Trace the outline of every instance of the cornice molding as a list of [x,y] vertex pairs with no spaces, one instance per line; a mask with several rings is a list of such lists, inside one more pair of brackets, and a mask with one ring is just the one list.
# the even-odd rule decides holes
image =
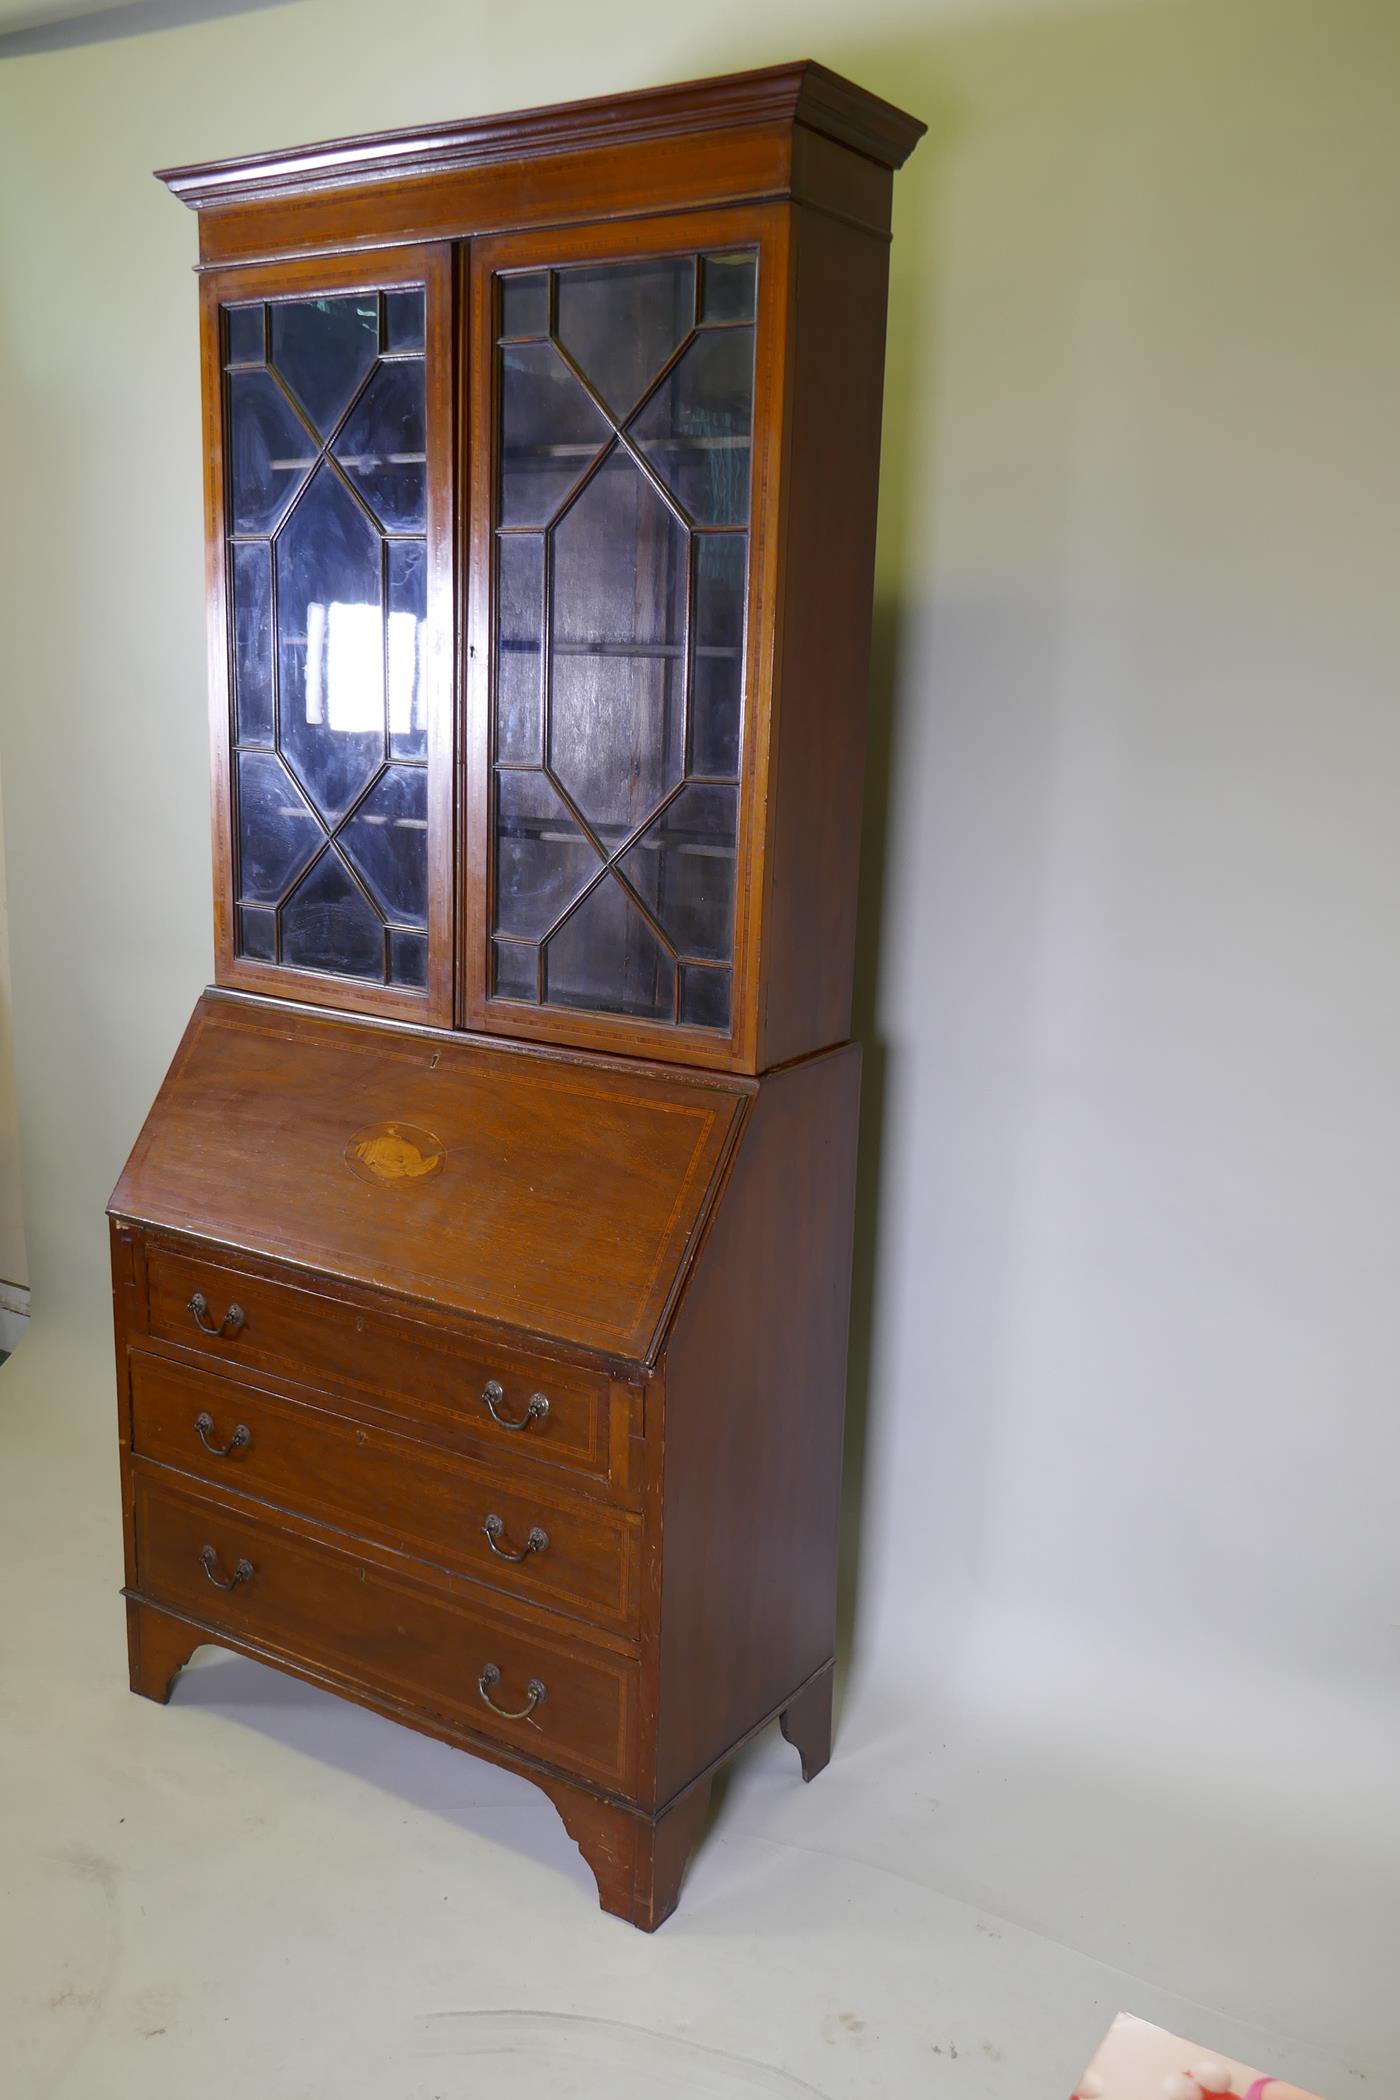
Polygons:
[[158,178],[192,208],[598,148],[641,144],[660,137],[779,124],[800,125],[891,169],[901,166],[926,128],[921,122],[809,59],[777,67],[536,109],[328,141],[292,149],[159,170]]

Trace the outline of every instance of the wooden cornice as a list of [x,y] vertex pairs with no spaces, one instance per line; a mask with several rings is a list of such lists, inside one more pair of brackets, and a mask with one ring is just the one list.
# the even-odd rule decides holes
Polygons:
[[469,168],[595,148],[639,144],[664,137],[789,123],[834,141],[887,169],[900,168],[926,128],[921,122],[809,59],[775,67],[623,94],[443,124],[379,132],[291,149],[156,171],[160,180],[193,208]]

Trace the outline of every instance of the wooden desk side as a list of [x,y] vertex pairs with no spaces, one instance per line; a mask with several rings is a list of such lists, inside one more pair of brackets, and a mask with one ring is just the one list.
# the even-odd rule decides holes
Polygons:
[[[832,1663],[834,1650],[840,1498],[860,1076],[860,1048],[848,1045],[765,1077],[673,1324],[665,1354],[661,1465],[661,1604],[658,1634],[655,1804],[665,1806]],[[822,1746],[798,1742],[813,1771],[826,1759]]]

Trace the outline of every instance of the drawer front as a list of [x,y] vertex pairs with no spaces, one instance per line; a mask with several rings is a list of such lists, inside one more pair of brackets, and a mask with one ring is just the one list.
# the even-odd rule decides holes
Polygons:
[[148,1245],[146,1263],[149,1334],[201,1353],[232,1368],[270,1371],[305,1384],[337,1387],[411,1416],[445,1420],[468,1433],[486,1455],[566,1466],[605,1478],[610,1476],[610,1388],[605,1376],[522,1353],[490,1350],[409,1318],[366,1308],[180,1252]]
[[529,1481],[504,1480],[471,1462],[379,1427],[161,1358],[134,1353],[130,1357],[132,1449],[138,1456],[202,1477],[214,1485],[327,1520],[392,1548],[415,1554],[519,1597],[569,1611],[620,1633],[635,1633],[638,1612],[640,1519],[607,1505]]
[[413,1566],[357,1557],[352,1542],[326,1537],[224,1496],[204,1500],[141,1468],[134,1478],[134,1517],[140,1595],[400,1703],[625,1792],[634,1763],[637,1664],[574,1644],[552,1630],[539,1630],[414,1579]]

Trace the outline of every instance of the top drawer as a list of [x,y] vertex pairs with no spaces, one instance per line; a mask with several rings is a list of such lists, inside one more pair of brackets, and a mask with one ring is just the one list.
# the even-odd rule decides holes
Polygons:
[[385,1310],[373,1310],[197,1256],[146,1243],[148,1333],[235,1369],[259,1370],[353,1394],[412,1417],[448,1421],[492,1456],[540,1461],[610,1478],[610,1383],[602,1373],[480,1343]]

